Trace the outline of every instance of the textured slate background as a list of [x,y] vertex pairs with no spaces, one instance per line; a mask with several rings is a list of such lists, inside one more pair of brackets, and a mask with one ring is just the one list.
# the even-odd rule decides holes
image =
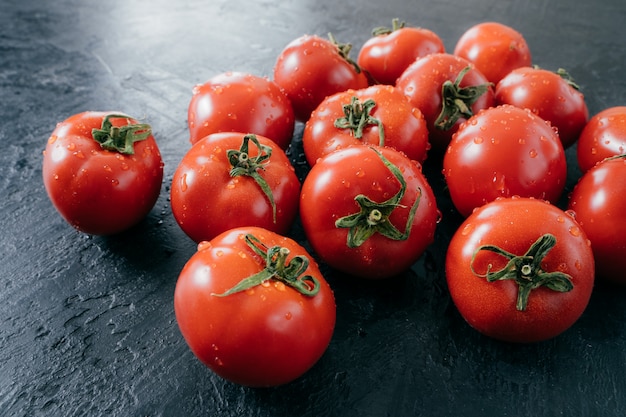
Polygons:
[[[445,219],[438,228],[437,241],[407,275],[376,283],[348,279],[326,270],[336,293],[339,317],[333,340],[320,362],[301,379],[280,388],[258,390],[239,387],[216,378],[192,355],[179,333],[173,314],[173,290],[180,270],[196,247],[177,227],[168,204],[169,181],[188,144],[185,115],[193,86],[222,71],[235,70],[270,76],[276,55],[291,40],[305,33],[327,34],[331,30],[339,40],[353,43],[355,54],[375,26],[388,25],[394,16],[439,33],[450,52],[465,29],[483,20],[496,20],[517,28],[529,42],[535,63],[549,69],[567,68],[583,89],[592,115],[606,107],[626,104],[626,50],[622,28],[626,13],[624,0],[577,0],[511,1],[471,0],[355,2],[326,0],[206,0],[163,1],[2,0],[0,7],[0,261],[0,416],[380,416],[533,415],[564,416],[624,415],[626,411],[626,292],[599,283],[586,312],[571,330],[551,341],[523,347],[486,339],[468,327],[450,302],[442,269],[446,245],[460,220],[446,197],[436,161],[425,164]],[[41,179],[41,152],[56,123],[81,110],[121,110],[151,122],[166,164],[162,196],[146,220],[130,231],[110,238],[84,236],[66,225],[48,201]],[[569,191],[579,175],[570,149]],[[292,156],[299,160],[299,124]],[[296,225],[292,235],[302,241],[302,234]]]

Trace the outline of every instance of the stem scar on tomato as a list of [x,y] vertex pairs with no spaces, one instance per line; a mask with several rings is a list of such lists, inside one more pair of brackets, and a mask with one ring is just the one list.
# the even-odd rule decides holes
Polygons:
[[[141,123],[132,124],[129,116],[122,114],[108,114],[102,119],[101,129],[92,128],[92,136],[95,141],[98,142],[103,149],[111,151],[116,151],[123,154],[134,154],[134,142],[141,141],[147,139],[151,134],[151,128],[149,124],[139,124]],[[111,119],[117,118],[126,119],[128,123],[122,126],[113,126]]]
[[270,279],[275,279],[293,288],[302,294],[308,296],[314,296],[320,291],[320,283],[314,276],[302,274],[307,270],[310,261],[307,257],[300,255],[294,257],[288,261],[287,258],[290,253],[288,248],[276,245],[269,248],[265,245],[257,238],[251,234],[246,234],[245,239],[246,243],[256,254],[265,259],[265,268],[257,273],[243,279],[237,284],[222,294],[217,294],[213,293],[212,295],[222,297],[237,293],[259,285]]
[[400,189],[396,194],[386,201],[379,203],[373,201],[368,197],[362,194],[357,195],[354,199],[360,208],[359,212],[338,219],[335,223],[336,228],[348,228],[349,232],[347,238],[347,246],[351,248],[359,247],[370,237],[377,232],[386,237],[393,240],[404,240],[408,239],[415,214],[421,198],[421,189],[418,189],[418,195],[410,210],[404,232],[401,232],[390,222],[389,217],[396,207],[405,207],[399,204],[406,192],[407,184],[399,168],[392,163],[377,150],[373,148],[369,148],[375,152],[401,185]]
[[[265,169],[264,164],[268,164],[272,153],[272,148],[266,145],[262,145],[254,134],[244,135],[241,147],[237,150],[233,149],[227,151],[227,157],[231,165],[230,176],[235,177],[244,175],[253,178],[267,197],[272,207],[273,221],[276,224],[276,205],[271,188],[263,177],[257,171]],[[258,151],[258,155],[252,159],[249,155],[249,143],[250,141],[257,146]]]
[[[526,308],[531,291],[542,286],[558,292],[567,292],[573,290],[573,285],[570,275],[559,271],[547,272],[542,269],[541,263],[550,250],[556,245],[556,237],[550,234],[545,234],[534,242],[525,254],[520,256],[508,252],[495,245],[484,245],[477,248],[472,257],[470,268],[475,275],[482,278],[486,278],[488,282],[511,279],[518,284],[518,291],[516,309],[523,312]],[[475,271],[473,266],[476,255],[483,250],[490,251],[509,259],[508,263],[501,270],[491,271],[492,264],[488,265],[486,274],[480,274]]]
[[353,96],[349,104],[343,105],[343,111],[345,116],[335,120],[334,126],[340,129],[350,129],[354,137],[358,139],[362,138],[364,129],[370,125],[374,125],[378,126],[379,132],[379,146],[383,147],[385,139],[384,127],[380,119],[374,118],[370,113],[372,109],[376,106],[376,102],[372,99],[368,99],[362,104],[358,97]]

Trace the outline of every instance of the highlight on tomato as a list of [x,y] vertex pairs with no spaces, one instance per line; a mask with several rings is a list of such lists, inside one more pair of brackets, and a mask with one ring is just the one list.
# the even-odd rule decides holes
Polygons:
[[566,331],[580,318],[588,304],[594,284],[594,257],[587,234],[571,215],[543,200],[529,198],[511,197],[498,199],[479,208],[464,221],[452,237],[446,255],[446,277],[450,295],[459,312],[469,325],[484,335],[507,342],[530,343],[551,339]]
[[128,229],[145,218],[156,202],[161,190],[164,163],[150,126],[120,112],[83,112],[71,116],[56,126],[48,140],[43,155],[43,182],[51,202],[64,219],[78,231],[95,235],[112,235]]
[[172,212],[181,229],[196,242],[208,240],[229,229],[242,226],[259,226],[281,234],[287,233],[298,213],[300,183],[286,154],[275,142],[263,136],[236,132],[221,132],[206,136],[191,147],[181,161],[174,174],[170,191]]
[[583,173],[587,171],[600,162],[607,158],[624,154],[626,154],[626,106],[614,106],[603,110],[591,117],[583,129],[579,137],[576,148],[578,165]]
[[300,202],[300,217],[305,234],[315,253],[327,264],[337,270],[353,276],[370,279],[388,278],[404,272],[420,257],[434,238],[434,233],[440,216],[433,192],[421,170],[421,165],[395,149],[372,146],[351,146],[331,153],[320,159],[311,170],[303,183]]
[[336,319],[336,307],[333,293],[310,254],[293,240],[262,228],[243,227],[229,230],[207,242],[201,242],[196,253],[185,264],[177,280],[174,297],[174,310],[179,329],[192,352],[205,365],[220,377],[237,384],[254,387],[271,387],[289,383],[306,373],[323,355],[331,341]]
[[466,217],[475,209],[499,197],[521,196],[543,199],[556,203],[561,196],[565,186],[567,174],[567,163],[564,149],[557,133],[550,124],[529,110],[509,105],[500,105],[480,112],[461,126],[450,143],[443,159],[443,172],[453,204],[459,212]]

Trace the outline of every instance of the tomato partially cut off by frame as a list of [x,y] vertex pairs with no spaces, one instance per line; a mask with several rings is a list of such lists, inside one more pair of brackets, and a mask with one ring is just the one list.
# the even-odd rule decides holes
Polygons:
[[[222,378],[241,385],[257,387],[277,386],[293,381],[309,370],[325,352],[331,340],[336,319],[336,308],[333,292],[311,257],[304,248],[292,240],[261,228],[245,227],[232,229],[198,246],[198,250],[187,262],[179,275],[174,296],[175,315],[180,330],[190,348],[200,361]],[[252,285],[238,287],[252,277]]]
[[577,152],[577,159],[579,167],[583,173],[592,168],[593,166],[607,158],[619,155],[626,154],[626,106],[615,106],[603,110],[591,117],[583,129],[579,137],[576,150]]
[[570,328],[580,317],[588,305],[594,283],[594,258],[588,238],[582,228],[570,215],[546,201],[527,198],[501,198],[479,208],[466,219],[452,237],[446,256],[446,276],[451,297],[463,318],[480,333],[499,340],[520,343],[537,342],[553,338]]

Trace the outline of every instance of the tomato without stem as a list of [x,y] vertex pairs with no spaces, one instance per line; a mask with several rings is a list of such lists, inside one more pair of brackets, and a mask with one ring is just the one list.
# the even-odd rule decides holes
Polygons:
[[297,120],[304,122],[308,119],[311,113],[325,97],[345,90],[366,88],[368,84],[368,79],[355,62],[349,58],[351,44],[340,44],[332,37],[325,39],[315,35],[304,35],[290,42],[278,56],[273,70],[274,80],[285,92],[291,101]]
[[446,256],[446,276],[451,298],[465,320],[475,329],[485,335],[505,341],[523,343],[542,341],[555,337],[571,327],[580,317],[588,304],[594,284],[594,257],[587,237],[580,225],[568,214],[545,201],[526,198],[502,198],[483,206],[470,215],[452,237]]
[[467,60],[450,54],[442,53],[435,53],[418,59],[406,69],[396,82],[396,87],[408,97],[410,102],[422,112],[427,122],[430,142],[435,152],[442,153],[450,142],[451,138],[462,122],[480,110],[490,107],[495,104],[493,87],[484,76]]
[[297,214],[300,188],[300,183],[286,154],[278,145],[266,137],[235,132],[223,132],[209,135],[193,145],[183,158],[173,176],[171,188],[171,202],[173,214],[182,230],[196,242],[208,240],[231,228],[242,226],[258,226],[280,233],[286,233],[291,226]]
[[209,134],[220,132],[243,132],[257,134],[271,139],[283,149],[287,149],[291,141],[295,126],[295,116],[289,99],[277,84],[267,78],[240,72],[226,72],[215,76],[206,82],[194,87],[193,94],[188,107],[188,124],[190,135],[190,142],[193,144]]
[[482,111],[468,120],[456,133],[449,146],[443,160],[443,171],[452,201],[457,209],[463,216],[467,216],[476,208],[499,197],[519,196],[540,198],[556,203],[562,194],[566,182],[567,168],[565,153],[557,133],[548,123],[529,110],[507,105],[502,105]]
[[318,159],[335,150],[358,144],[367,144],[392,147],[403,152],[410,158],[420,162],[425,160],[429,148],[427,124],[421,112],[409,103],[408,99],[397,89],[388,85],[376,85],[362,90],[350,90],[327,97],[311,115],[304,128],[302,141],[306,158],[310,166],[314,165]]
[[590,119],[581,132],[577,145],[577,156],[578,164],[582,172],[586,172],[599,162],[606,158],[618,155],[626,154],[626,106],[617,106],[602,110]]
[[204,364],[221,377],[242,385],[258,387],[276,386],[290,382],[301,376],[315,364],[327,349],[333,333],[336,317],[335,300],[331,289],[320,272],[317,265],[303,247],[292,240],[262,228],[246,227],[230,230],[198,246],[198,250],[186,263],[180,274],[175,288],[174,301],[175,314],[179,328],[191,350]]
[[47,193],[55,207],[66,221],[79,231],[96,235],[110,235],[126,230],[144,218],[153,207],[160,193],[163,175],[163,163],[159,149],[149,126],[121,113],[113,112],[84,112],[72,116],[57,125],[49,139],[43,155],[43,180]]
[[521,33],[511,27],[498,22],[484,22],[473,26],[461,35],[454,49],[454,54],[474,63],[477,69],[486,76],[489,81],[496,84],[505,76],[514,69],[532,64],[532,58],[529,46]]
[[605,281],[626,284],[626,197],[626,157],[622,156],[604,161],[599,163],[585,173],[579,180],[570,197],[568,207],[575,212],[575,217],[589,238],[595,256],[597,276]]
[[405,26],[405,22],[394,19],[391,28],[378,27],[373,30],[372,37],[365,42],[359,52],[357,62],[361,69],[369,74],[376,83],[393,85],[405,69],[418,58],[434,53],[445,53],[445,47],[441,38],[434,32],[426,28]]
[[439,215],[432,190],[422,173],[420,165],[394,149],[365,146],[355,146],[336,151],[320,159],[311,170],[303,183],[300,205],[300,216],[305,233],[314,250],[324,262],[337,270],[359,277],[376,279],[394,276],[408,269],[420,256],[433,239]]
[[565,149],[577,141],[582,130],[586,125],[589,115],[587,106],[583,95],[571,78],[564,70],[554,72],[534,67],[522,67],[512,71],[503,78],[496,86],[495,95],[497,104],[509,104],[524,108],[528,108],[545,120],[550,122],[558,131],[560,139]]

